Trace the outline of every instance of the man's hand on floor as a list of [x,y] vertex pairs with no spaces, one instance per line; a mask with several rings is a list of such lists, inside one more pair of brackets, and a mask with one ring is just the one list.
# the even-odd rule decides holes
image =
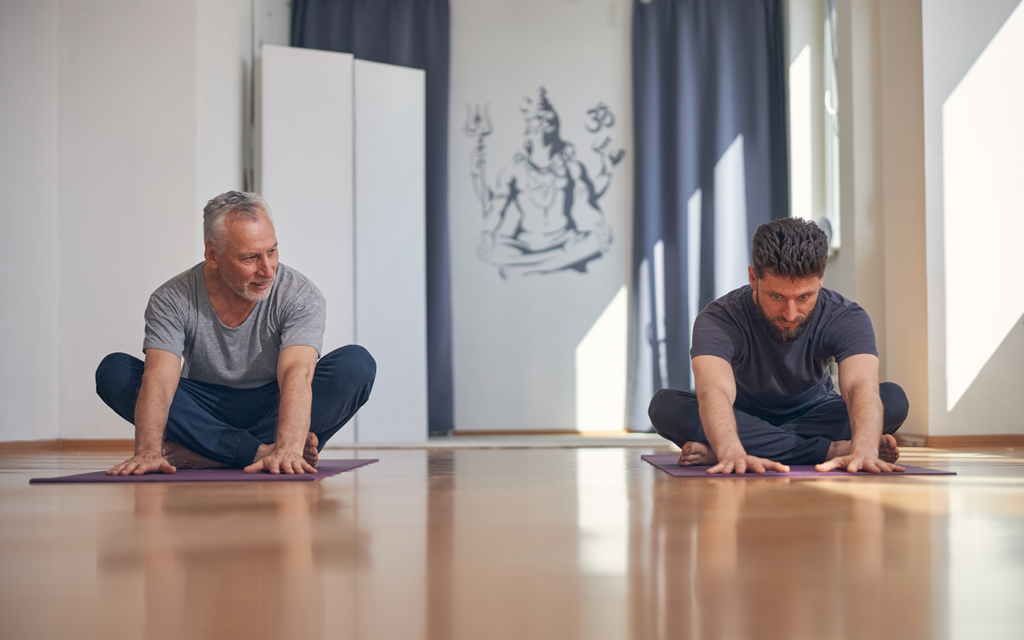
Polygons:
[[275,448],[271,453],[257,460],[252,464],[244,468],[245,473],[255,473],[265,471],[274,474],[293,474],[316,473],[316,469],[305,460],[301,452],[297,453],[287,450]]
[[176,472],[176,468],[167,461],[161,454],[148,452],[135,455],[131,458],[113,467],[106,472],[107,475],[140,475],[153,472],[172,474]]
[[835,470],[844,470],[851,473],[862,471],[873,473],[880,473],[903,472],[905,468],[896,464],[884,461],[877,456],[850,454],[833,458],[821,464],[815,466],[816,471],[823,472]]
[[748,471],[761,474],[768,470],[784,473],[789,472],[790,468],[786,465],[767,459],[745,454],[721,459],[716,465],[707,470],[707,474],[743,474]]

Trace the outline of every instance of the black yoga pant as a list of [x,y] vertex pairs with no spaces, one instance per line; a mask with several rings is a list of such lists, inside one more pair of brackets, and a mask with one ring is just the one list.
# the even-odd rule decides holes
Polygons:
[[[835,395],[797,416],[771,420],[734,408],[740,441],[748,454],[788,464],[817,464],[825,461],[829,447],[833,441],[849,440],[852,436],[847,406],[841,396]],[[663,389],[653,396],[649,409],[649,416],[657,432],[663,437],[681,446],[689,440],[709,445],[700,419],[696,394],[686,391]],[[896,383],[880,383],[879,390],[884,410],[883,433],[890,434],[898,430],[908,415],[909,405],[905,392]]]
[[[260,444],[272,444],[276,437],[280,392],[276,381],[254,389],[237,389],[181,378],[169,411],[164,438],[203,456],[233,467],[243,467],[251,464]],[[376,363],[362,346],[348,345],[323,356],[317,363],[312,383],[312,398],[310,431],[318,436],[318,449],[322,449],[330,437],[343,427],[368,399],[375,379]],[[135,406],[141,384],[144,362],[121,352],[105,357],[96,371],[97,392],[103,401],[128,422],[134,423]]]

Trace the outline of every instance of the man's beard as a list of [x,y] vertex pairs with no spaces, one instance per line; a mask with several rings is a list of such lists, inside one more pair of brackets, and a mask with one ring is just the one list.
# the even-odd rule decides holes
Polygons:
[[808,315],[801,319],[797,318],[800,322],[794,327],[786,329],[780,327],[775,324],[776,320],[786,321],[784,317],[780,316],[773,318],[769,318],[765,313],[758,301],[754,301],[758,317],[771,338],[776,341],[783,343],[787,343],[795,341],[803,334],[807,327],[810,319],[814,314],[814,310]]
[[240,296],[251,302],[259,302],[264,300],[271,294],[272,286],[268,287],[261,291],[250,291],[250,285],[255,284],[264,284],[273,281],[274,277],[260,282],[250,282],[244,283],[237,287],[232,287]]

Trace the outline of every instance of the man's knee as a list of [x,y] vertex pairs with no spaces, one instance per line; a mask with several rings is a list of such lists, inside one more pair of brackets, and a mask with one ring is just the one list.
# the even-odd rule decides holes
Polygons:
[[879,394],[884,408],[883,433],[894,433],[905,421],[909,412],[909,401],[903,389],[897,384],[889,382],[880,383]]
[[320,363],[328,367],[330,372],[323,381],[339,390],[348,390],[359,389],[361,398],[359,404],[364,404],[368,398],[374,382],[376,373],[376,362],[369,352],[363,347],[358,345],[347,345],[331,352],[321,358]]
[[657,431],[659,424],[664,424],[665,418],[669,411],[666,405],[671,404],[670,390],[666,389],[662,389],[655,393],[649,405],[648,412],[649,418]]
[[649,406],[648,414],[652,424],[659,435],[674,441],[681,439],[688,440],[692,439],[698,430],[700,425],[696,399],[693,394],[671,389],[662,389],[655,394]]
[[96,388],[97,394],[105,400],[111,396],[120,394],[126,388],[135,384],[134,362],[139,360],[125,353],[113,353],[106,356],[98,366],[95,374]]

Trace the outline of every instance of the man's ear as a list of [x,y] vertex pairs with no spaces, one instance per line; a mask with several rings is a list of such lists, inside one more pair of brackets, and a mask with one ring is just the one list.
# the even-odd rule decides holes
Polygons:
[[757,286],[756,284],[757,280],[753,266],[748,266],[748,272],[750,287],[756,290]]
[[212,244],[209,242],[205,242],[205,248],[204,257],[208,264],[215,268],[216,268],[217,264],[217,256]]

